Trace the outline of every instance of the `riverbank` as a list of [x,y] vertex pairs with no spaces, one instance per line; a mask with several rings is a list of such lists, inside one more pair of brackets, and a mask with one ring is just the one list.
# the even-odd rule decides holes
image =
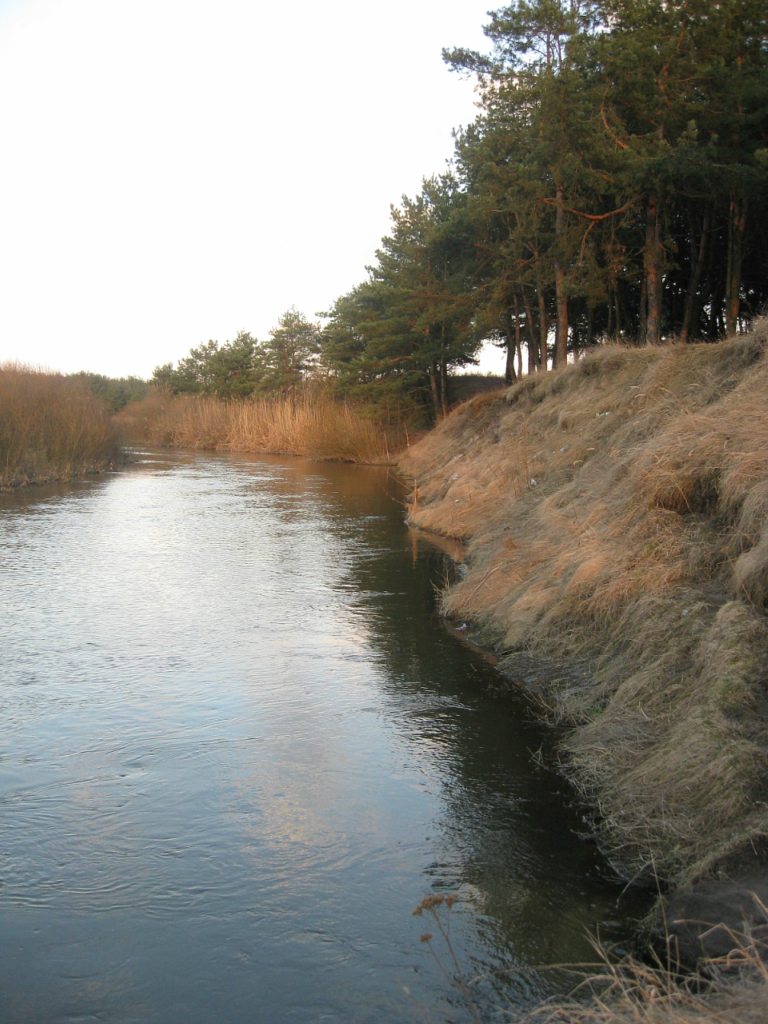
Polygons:
[[[564,726],[562,764],[596,809],[595,830],[616,867],[626,878],[657,883],[665,893],[661,909],[686,958],[721,954],[730,937],[707,928],[723,920],[733,929],[766,926],[765,916],[751,894],[766,902],[768,700],[765,693],[768,662],[768,326],[764,321],[752,334],[722,344],[635,349],[604,348],[560,372],[527,378],[510,389],[475,399],[456,411],[401,459],[401,468],[414,481],[411,524],[467,542],[466,572],[442,597],[445,614],[470,622],[478,638],[497,652],[502,671],[529,691],[545,715]],[[531,656],[550,668],[535,675],[526,667]]]
[[12,490],[19,486],[65,480],[106,469],[118,458],[118,444],[105,404],[97,399],[83,381],[15,364],[0,366],[0,490]]

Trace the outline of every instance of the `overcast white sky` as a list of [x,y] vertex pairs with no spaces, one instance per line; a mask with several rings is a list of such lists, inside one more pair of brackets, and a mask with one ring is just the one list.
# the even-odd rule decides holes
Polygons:
[[249,0],[0,0],[0,361],[17,360],[68,372],[83,369],[114,375],[149,376],[156,365],[180,358],[203,340],[231,340],[241,328],[263,338],[291,304],[312,318],[360,281],[389,225],[389,204],[419,190],[422,177],[442,170],[452,151],[451,129],[474,117],[472,84],[451,73],[441,60],[442,46],[464,45],[482,48],[490,0],[294,0],[280,5]]

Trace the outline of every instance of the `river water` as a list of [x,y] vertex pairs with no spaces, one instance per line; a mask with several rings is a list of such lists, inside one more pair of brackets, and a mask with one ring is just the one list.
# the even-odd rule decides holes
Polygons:
[[[0,714],[0,1022],[111,1024],[457,1021],[469,1019],[451,959],[454,954],[483,1016],[495,1021],[508,1006],[527,1006],[566,984],[561,976],[538,966],[590,957],[587,929],[620,940],[634,909],[591,844],[574,834],[584,825],[566,784],[531,759],[551,742],[516,697],[494,695],[495,669],[442,626],[433,605],[444,557],[407,532],[386,471],[274,459],[145,452],[120,475],[0,497]],[[451,929],[449,947],[430,916],[410,913],[426,896],[457,894],[454,908],[439,908],[440,921]]]

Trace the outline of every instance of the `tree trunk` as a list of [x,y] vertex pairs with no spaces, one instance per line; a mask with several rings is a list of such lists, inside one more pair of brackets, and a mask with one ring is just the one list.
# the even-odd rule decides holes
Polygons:
[[525,310],[528,333],[528,375],[537,372],[539,365],[539,344],[538,335],[535,317],[527,293],[523,290],[523,302]]
[[[595,306],[589,305],[587,311],[587,322],[585,343],[585,347],[588,349],[594,345],[595,331]],[[578,353],[576,352],[574,357],[578,357]]]
[[555,281],[557,316],[556,323],[555,344],[553,362],[553,368],[566,365],[569,327],[569,313],[568,302],[565,290],[565,275],[560,265],[555,264]]
[[688,343],[692,332],[698,327],[699,309],[699,293],[706,253],[711,220],[711,208],[707,207],[703,215],[698,244],[694,249],[695,226],[693,217],[691,217],[691,267],[685,302],[684,315],[679,337],[682,343]]
[[515,319],[515,348],[517,356],[518,377],[522,379],[523,373],[522,339],[522,334],[519,315],[517,315]]
[[722,313],[724,301],[724,283],[722,280],[722,275],[718,273],[716,282],[711,286],[709,294],[711,296],[709,304],[710,308],[709,323],[709,340],[715,341],[723,334]]
[[736,332],[740,307],[741,276],[743,257],[743,246],[746,227],[746,217],[747,203],[743,196],[732,195],[729,210],[727,264],[726,277],[725,326],[727,336]]
[[438,422],[440,418],[440,402],[438,388],[438,367],[434,363],[429,369],[428,373],[429,379],[434,418],[435,422]]
[[661,220],[657,199],[650,196],[647,206],[646,237],[644,255],[645,311],[645,323],[644,340],[646,344],[658,344],[661,338],[661,288],[662,284],[661,263],[662,250],[661,243]]
[[[519,310],[517,296],[513,297],[514,313],[508,306],[504,312],[505,326],[506,355],[505,368],[505,382],[510,385],[518,378],[515,369],[515,352],[520,350],[520,333]],[[520,363],[520,370],[522,373],[522,364]]]
[[[569,313],[565,282],[565,272],[558,254],[555,260],[554,269],[556,304],[556,328],[553,369],[567,364],[567,348],[569,325]],[[558,186],[556,192],[557,203],[555,218],[555,230],[556,248],[561,245],[564,227],[563,194],[563,186]]]
[[549,324],[544,293],[542,289],[538,289],[537,292],[539,316],[539,340],[540,352],[539,361],[540,369],[545,373],[548,369],[548,342]]

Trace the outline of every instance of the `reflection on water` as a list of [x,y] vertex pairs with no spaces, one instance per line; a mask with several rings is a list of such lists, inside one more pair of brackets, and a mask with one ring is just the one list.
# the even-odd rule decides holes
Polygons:
[[531,965],[585,958],[588,927],[621,934],[630,907],[591,846],[574,838],[580,822],[561,781],[532,767],[530,753],[548,740],[515,699],[489,696],[494,669],[439,626],[432,594],[443,556],[409,536],[385,472],[265,458],[154,455],[118,477],[6,497],[0,504],[0,566],[3,730],[0,742],[0,851],[1,1021],[208,1022],[369,1022],[465,1019],[459,998],[418,940],[424,924],[410,912],[427,893],[459,892],[452,923],[455,946],[468,975],[505,973],[480,989],[484,998],[521,1004],[537,999],[558,981]]

